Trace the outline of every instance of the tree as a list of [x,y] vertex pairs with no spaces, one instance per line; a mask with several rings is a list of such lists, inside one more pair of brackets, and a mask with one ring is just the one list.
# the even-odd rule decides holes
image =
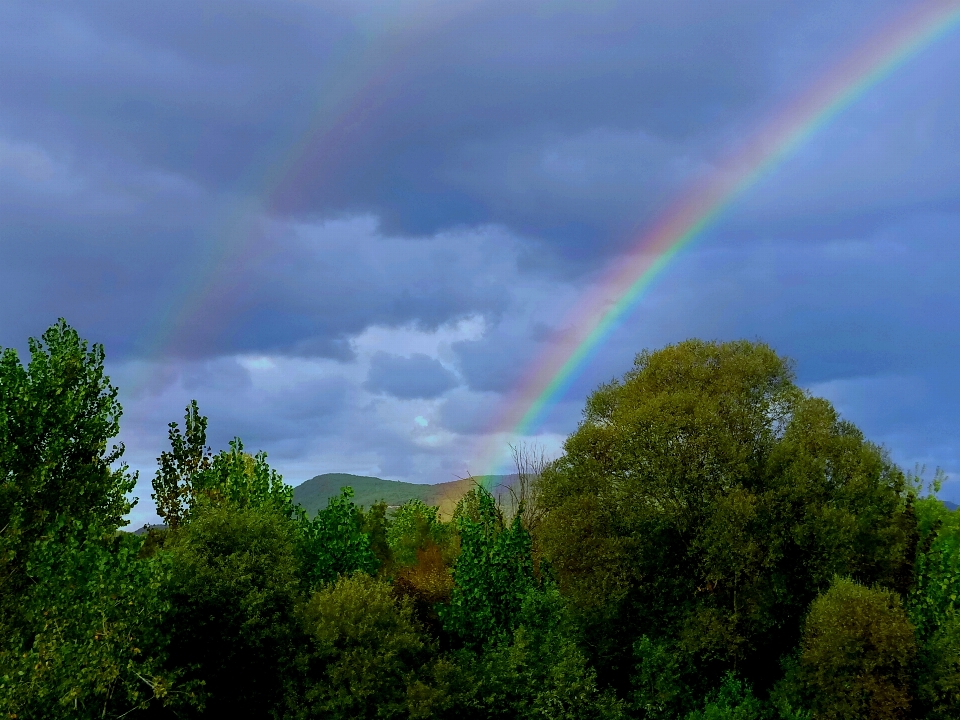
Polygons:
[[538,499],[546,514],[537,533],[543,552],[578,613],[585,641],[602,676],[627,691],[633,670],[633,644],[642,636],[676,651],[684,682],[700,697],[732,670],[763,692],[779,677],[779,657],[799,641],[802,619],[811,601],[838,573],[900,589],[909,584],[915,545],[915,524],[901,472],[851,424],[842,420],[828,402],[810,397],[795,385],[791,364],[762,343],[688,341],[653,352],[642,352],[623,379],[602,386],[588,398],[581,427],[565,441],[564,455],[542,471]]
[[163,668],[168,642],[162,626],[171,606],[159,591],[170,567],[164,556],[140,559],[142,539],[125,533],[106,532],[93,526],[84,528],[76,521],[62,521],[51,528],[34,544],[26,570],[30,583],[20,602],[27,629],[3,637],[0,653],[0,712],[6,717],[37,717],[116,718],[157,706],[186,709],[197,699],[189,686],[179,682],[177,669]]
[[35,544],[54,527],[77,527],[79,532],[94,526],[107,533],[125,524],[124,516],[134,504],[126,498],[137,479],[121,462],[123,445],[109,443],[118,434],[121,411],[116,389],[104,372],[104,350],[100,344],[90,347],[62,318],[38,339],[29,339],[30,362],[24,367],[14,349],[0,351],[0,636],[31,635],[30,622],[24,613],[24,595],[33,581],[26,567]]
[[516,627],[524,597],[535,584],[531,553],[532,541],[522,522],[522,513],[518,513],[507,527],[491,494],[481,487],[476,487],[460,503],[455,517],[461,540],[461,550],[454,567],[454,587],[449,605],[440,609],[445,629],[469,647],[481,647],[509,636]]
[[196,400],[192,400],[185,410],[183,433],[175,422],[170,422],[168,434],[171,447],[171,451],[163,451],[158,459],[158,469],[153,482],[154,492],[151,497],[156,501],[157,513],[170,529],[176,529],[185,519],[195,500],[195,486],[203,486],[201,477],[210,472],[212,453],[206,443],[206,434],[208,419],[200,414]]
[[910,704],[909,671],[916,653],[914,631],[897,593],[881,588],[868,588],[844,578],[837,578],[828,590],[814,601],[805,622],[798,668],[794,677],[790,678],[813,711],[815,720],[897,720],[908,717]]
[[438,507],[425,505],[421,500],[411,500],[395,510],[387,535],[393,560],[392,573],[395,593],[412,601],[417,620],[428,629],[439,635],[442,625],[437,608],[449,602],[454,585],[451,569],[459,551],[459,539],[453,524],[440,521]]
[[422,500],[414,499],[403,504],[394,512],[387,536],[394,562],[402,566],[413,565],[417,559],[417,551],[425,549],[429,544],[444,545],[447,529],[438,518],[439,507],[425,505]]
[[71,518],[84,526],[94,523],[108,530],[127,524],[123,518],[133,504],[126,498],[137,480],[120,461],[124,445],[109,443],[118,434],[121,411],[116,389],[105,374],[103,345],[89,346],[62,318],[39,338],[29,339],[30,362],[23,367],[15,350],[7,349],[0,352],[0,597],[13,598],[23,576],[21,567],[30,544],[40,537],[46,527],[59,518]]
[[311,521],[301,509],[297,517],[297,550],[302,581],[307,589],[315,589],[335,580],[340,576],[352,574],[358,571],[374,574],[380,564],[371,546],[370,536],[364,531],[364,515],[352,501],[353,491],[351,487],[343,487],[340,495],[329,499],[327,507],[319,511]]
[[[544,588],[530,588],[524,596],[514,618],[514,628],[504,641],[484,648],[470,664],[477,668],[477,700],[486,717],[507,720],[533,720],[541,718],[556,720],[619,720],[624,717],[623,706],[611,693],[600,688],[596,673],[579,647],[568,624],[563,600],[555,587],[548,586]],[[471,651],[465,650],[462,655],[465,661]]]
[[936,496],[943,477],[939,472],[931,485],[932,494],[918,500],[916,504],[921,537],[916,562],[916,581],[908,597],[907,607],[912,623],[916,626],[919,646],[916,683],[917,691],[916,705],[919,716],[933,720],[945,720],[960,716],[960,513],[948,510]]
[[733,673],[728,673],[717,691],[710,694],[702,710],[695,710],[687,715],[686,720],[761,720],[765,715],[760,701],[754,697],[751,689],[747,684],[737,679]]
[[342,576],[313,595],[303,612],[303,620],[308,642],[298,660],[299,668],[305,679],[303,691],[291,700],[291,716],[297,718],[363,719],[407,717],[407,684],[426,658],[427,645],[420,629],[414,620],[411,603],[407,600],[396,600],[388,584],[363,573]]
[[187,681],[203,685],[200,697],[209,715],[219,717],[268,717],[281,708],[299,634],[295,611],[300,595],[293,523],[272,507],[238,507],[229,503],[202,504],[191,513],[190,521],[168,539],[163,554],[169,554],[172,565],[165,593],[172,607],[166,627],[170,635],[168,667],[181,671]]

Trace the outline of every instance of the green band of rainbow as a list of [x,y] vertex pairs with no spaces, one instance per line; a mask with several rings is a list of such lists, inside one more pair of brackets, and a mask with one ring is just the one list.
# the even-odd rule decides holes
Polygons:
[[556,404],[618,325],[629,315],[673,260],[721,217],[739,197],[806,140],[872,88],[929,45],[953,31],[960,22],[960,0],[935,0],[920,4],[870,38],[802,96],[779,112],[757,135],[710,178],[693,186],[638,239],[628,256],[617,260],[617,266],[585,296],[573,315],[563,326],[570,328],[535,362],[495,425],[478,460],[483,474],[492,475],[503,471],[501,456],[506,442],[533,432],[551,407]]

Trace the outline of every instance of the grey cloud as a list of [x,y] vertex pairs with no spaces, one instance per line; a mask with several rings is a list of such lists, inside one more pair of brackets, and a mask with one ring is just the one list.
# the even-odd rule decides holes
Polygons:
[[[468,446],[546,346],[575,290],[594,279],[686,185],[739,147],[769,115],[822,76],[857,40],[905,10],[894,0],[855,2],[508,2],[445,3],[254,0],[87,1],[0,4],[0,246],[0,344],[19,347],[63,314],[89,339],[105,342],[112,364],[150,368],[124,394],[131,451],[152,463],[169,423],[196,394],[221,444],[235,432],[300,474],[344,469],[444,480],[467,462]],[[623,373],[637,350],[689,338],[762,338],[797,360],[802,383],[833,388],[846,413],[903,460],[960,469],[957,423],[948,409],[960,401],[953,360],[960,351],[956,284],[958,221],[958,44],[948,38],[922,52],[803,144],[739,200],[647,290],[636,310],[607,340],[542,427],[560,433],[574,428],[583,397],[600,382]],[[486,335],[452,347],[450,359],[466,384],[436,399],[430,429],[419,429],[394,397],[382,393],[371,402],[351,340],[372,326],[432,330],[471,316],[484,318]],[[236,358],[264,353],[284,363],[286,382],[271,385]]]
[[[174,345],[179,353],[204,352],[223,347],[236,351],[271,351],[302,355],[312,354],[349,360],[349,339],[371,325],[413,326],[428,330],[476,314],[496,317],[510,305],[511,281],[520,274],[517,265],[518,240],[496,228],[480,228],[425,237],[384,236],[370,218],[350,218],[334,222],[294,225],[279,223],[270,236],[247,249],[244,263],[235,266],[230,284],[207,292],[205,304],[184,323]],[[208,317],[218,318],[218,324],[212,329]]]
[[372,392],[389,394],[402,399],[428,399],[438,397],[459,384],[456,376],[436,359],[423,354],[415,354],[408,357],[398,356],[379,351],[371,358],[369,373],[364,387]]

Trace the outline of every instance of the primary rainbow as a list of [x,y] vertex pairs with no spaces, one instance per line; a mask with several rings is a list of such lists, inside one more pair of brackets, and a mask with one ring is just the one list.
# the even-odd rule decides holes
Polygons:
[[736,199],[801,144],[874,86],[925,48],[960,25],[960,0],[935,0],[921,3],[865,42],[807,92],[781,110],[753,139],[708,179],[691,187],[639,237],[630,253],[617,259],[615,266],[583,299],[577,311],[564,323],[568,329],[535,364],[518,387],[488,438],[486,447],[480,457],[481,474],[492,475],[504,471],[502,456],[505,443],[533,432],[550,407],[562,398],[570,385],[618,325],[630,314],[672,260],[692,243],[726,211]]

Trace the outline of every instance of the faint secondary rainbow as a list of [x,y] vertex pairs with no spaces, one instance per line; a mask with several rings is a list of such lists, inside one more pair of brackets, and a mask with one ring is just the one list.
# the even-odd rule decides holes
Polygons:
[[490,433],[479,459],[480,474],[491,475],[505,471],[502,457],[505,443],[533,432],[551,406],[556,404],[609,336],[635,308],[664,270],[732,205],[736,199],[800,145],[868,91],[925,48],[954,30],[960,23],[960,0],[938,0],[919,4],[863,43],[807,91],[782,109],[742,148],[707,179],[693,185],[640,236],[629,254],[616,260],[615,266],[588,292],[564,325],[569,329],[558,337],[526,374]]
[[[482,8],[482,0],[462,0],[453,3],[442,0],[419,0],[408,5],[386,6],[356,22],[356,41],[334,51],[325,66],[335,69],[317,83],[316,100],[306,122],[291,140],[279,137],[274,149],[247,169],[237,191],[216,210],[206,232],[213,239],[205,256],[195,258],[190,270],[180,277],[175,288],[164,298],[136,342],[141,355],[149,360],[161,359],[177,345],[205,341],[221,332],[221,320],[231,314],[231,305],[239,294],[235,287],[247,267],[255,266],[269,250],[270,221],[295,192],[307,173],[311,183],[329,181],[347,149],[354,144],[367,119],[381,113],[383,105],[402,101],[403,89],[398,79],[418,45],[453,22],[470,20],[471,14]],[[148,384],[155,370],[145,362],[132,382],[134,394]]]

